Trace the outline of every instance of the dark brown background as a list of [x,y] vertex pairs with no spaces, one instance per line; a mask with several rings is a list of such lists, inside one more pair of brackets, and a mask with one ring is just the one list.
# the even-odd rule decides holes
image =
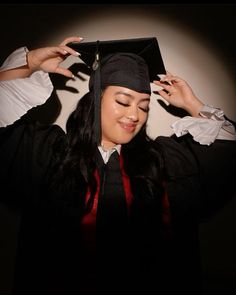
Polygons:
[[[95,9],[98,13],[104,9],[108,4],[91,4],[87,5],[38,3],[38,4],[13,4],[0,4],[1,13],[0,22],[1,41],[0,56],[0,62],[1,64],[9,53],[18,47],[26,45],[30,48],[39,46],[42,35],[46,37],[58,33],[68,19],[76,18],[81,16],[86,17],[86,13],[91,9]],[[200,232],[204,274],[206,280],[206,294],[223,294],[227,295],[236,294],[236,201],[234,200],[208,223],[201,225]],[[161,4],[155,5],[131,4],[129,5],[122,5],[124,9],[142,8],[154,10],[158,7],[168,18],[176,20],[183,25],[191,27],[218,48],[224,57],[224,61],[227,65],[230,73],[236,78],[235,72],[236,34],[235,36],[236,18],[236,4],[196,4],[192,5],[180,4]],[[14,268],[14,257],[15,253],[18,224],[18,215],[10,212],[2,205],[0,210],[0,294],[5,295],[10,295],[12,275]]]

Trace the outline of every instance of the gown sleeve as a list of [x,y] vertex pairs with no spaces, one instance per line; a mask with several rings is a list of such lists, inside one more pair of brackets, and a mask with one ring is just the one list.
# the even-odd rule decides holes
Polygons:
[[223,110],[216,108],[212,106],[204,105],[199,113],[200,117],[196,118],[190,116],[186,116],[178,120],[171,125],[174,131],[175,135],[179,137],[188,133],[192,135],[193,139],[201,144],[208,145],[212,143],[217,139],[236,140],[236,130],[234,124],[227,119],[224,114]]
[[[3,81],[0,81],[0,127],[4,127],[11,124],[17,120],[22,116],[27,113],[27,111],[36,106],[41,105],[49,98],[53,90],[53,86],[48,73],[41,71],[37,71],[32,74],[29,77]],[[11,69],[26,65],[27,63],[26,58],[26,54],[29,50],[25,47],[21,47],[10,54],[3,64],[0,68],[0,72]]]
[[166,181],[172,219],[186,220],[186,218],[200,221],[204,221],[213,215],[233,197],[236,195],[236,191],[234,183],[236,179],[236,141],[216,139],[211,145],[202,145],[193,140],[192,136],[189,134],[179,138],[175,136],[169,137],[158,137],[156,140],[162,147],[164,159]]
[[46,125],[39,123],[26,123],[21,119],[6,127],[0,128],[0,160],[1,164],[0,168],[1,194],[0,201],[12,208],[23,208],[24,206],[28,206],[33,202],[38,202],[39,193],[45,180],[45,178],[51,166],[55,160],[57,150],[62,149],[66,141],[65,140],[65,133],[58,125]]

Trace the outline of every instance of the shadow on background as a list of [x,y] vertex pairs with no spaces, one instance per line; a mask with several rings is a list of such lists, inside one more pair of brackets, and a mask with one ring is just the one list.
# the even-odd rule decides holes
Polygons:
[[[236,228],[235,215],[236,201],[234,199],[210,221],[200,226],[200,235],[202,254],[205,295],[231,295],[236,294]],[[1,18],[0,23],[2,44],[1,48],[0,63],[2,63],[9,53],[21,46],[28,45],[29,49],[37,47],[39,44],[40,35],[45,35],[45,31],[49,36],[58,34],[58,31],[63,30],[65,18],[70,19],[86,16],[86,12],[91,8],[86,5],[74,8],[69,5],[56,5],[39,6],[33,4],[29,5],[6,5],[1,7]],[[228,71],[235,77],[235,57],[236,45],[234,34],[236,5],[225,5],[183,5],[162,5],[161,10],[170,18],[176,18],[182,21],[185,25],[196,29],[209,40],[211,40],[222,52],[228,65]],[[12,284],[18,233],[20,220],[20,212],[15,212],[0,204],[0,295],[11,295],[11,288]],[[55,90],[52,95],[44,105],[35,108],[29,111],[25,117],[29,120],[38,120],[43,123],[53,123],[61,112],[61,104]],[[64,90],[79,94],[78,90],[72,87],[66,86],[67,78],[57,75],[51,75],[52,81],[57,90]],[[86,74],[87,68],[82,64],[75,64],[70,68],[74,74],[78,73],[78,78],[83,79],[78,72],[82,72]],[[174,115],[182,117],[183,113],[176,113],[177,109],[166,106],[163,101],[158,100],[159,104],[169,112]],[[22,25],[20,34],[16,33],[18,24]],[[50,30],[47,25],[51,23]],[[145,4],[142,9],[146,9]],[[98,11],[100,7],[95,7]]]

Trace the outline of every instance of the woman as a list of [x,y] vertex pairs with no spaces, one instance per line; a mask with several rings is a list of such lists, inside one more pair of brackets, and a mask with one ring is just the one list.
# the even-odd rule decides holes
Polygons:
[[[135,54],[117,54],[103,58],[101,69],[101,141],[97,143],[95,133],[94,98],[93,87],[96,82],[95,75],[90,77],[90,90],[79,102],[67,121],[67,133],[56,125],[49,126],[25,121],[24,117],[15,121],[32,106],[16,107],[16,111],[4,121],[1,130],[1,185],[5,192],[1,200],[21,213],[21,228],[17,252],[14,294],[22,291],[26,294],[94,294],[97,290],[107,294],[116,294],[127,291],[131,294],[141,291],[145,294],[164,292],[168,295],[177,290],[184,294],[201,294],[200,264],[198,246],[197,228],[200,221],[210,216],[236,193],[232,183],[235,178],[235,131],[232,125],[221,116],[215,121],[211,118],[204,118],[204,109],[210,110],[196,96],[184,80],[169,73],[160,81],[153,82],[163,88],[158,93],[170,103],[185,110],[193,117],[191,122],[203,122],[211,128],[215,124],[216,135],[213,139],[206,133],[202,138],[187,120],[189,134],[181,137],[162,137],[152,140],[146,135],[146,124],[148,116],[150,97],[150,79],[146,62]],[[78,55],[75,50],[67,46],[68,42],[81,41],[77,36],[64,39],[60,46],[36,49],[22,54],[17,68],[12,65],[12,57],[6,61],[0,74],[2,89],[5,89],[4,100],[17,100],[19,106],[27,104],[21,100],[23,92],[25,102],[36,99],[35,104],[42,102],[50,95],[52,88],[47,72],[52,72],[74,77],[70,71],[60,68],[60,63],[69,55]],[[131,69],[135,71],[128,81],[119,80]],[[180,132],[182,121],[175,124],[176,132]],[[111,74],[115,69],[119,75],[111,79]],[[213,115],[217,117],[217,110],[209,108]],[[27,87],[35,90],[27,93]],[[186,125],[181,127],[183,134]]]

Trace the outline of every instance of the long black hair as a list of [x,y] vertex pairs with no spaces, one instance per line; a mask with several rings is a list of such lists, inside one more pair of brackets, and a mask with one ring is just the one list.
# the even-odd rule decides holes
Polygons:
[[[81,187],[85,186],[90,189],[90,195],[89,202],[83,206],[85,214],[91,210],[97,187],[97,185],[94,173],[96,167],[95,156],[97,145],[94,138],[94,102],[92,92],[88,92],[80,99],[75,109],[70,115],[66,124],[66,129],[68,144],[62,162],[60,159],[60,164],[56,174],[57,182],[61,184],[64,183],[64,189],[81,191]],[[146,132],[146,123],[137,135],[128,143],[122,146],[122,155],[124,159],[124,165],[125,171],[131,180],[131,185],[136,186],[142,184],[148,193],[143,194],[149,198],[155,195],[154,191],[158,190],[160,193],[162,186],[162,174],[163,166],[161,149],[156,142],[149,138]]]

